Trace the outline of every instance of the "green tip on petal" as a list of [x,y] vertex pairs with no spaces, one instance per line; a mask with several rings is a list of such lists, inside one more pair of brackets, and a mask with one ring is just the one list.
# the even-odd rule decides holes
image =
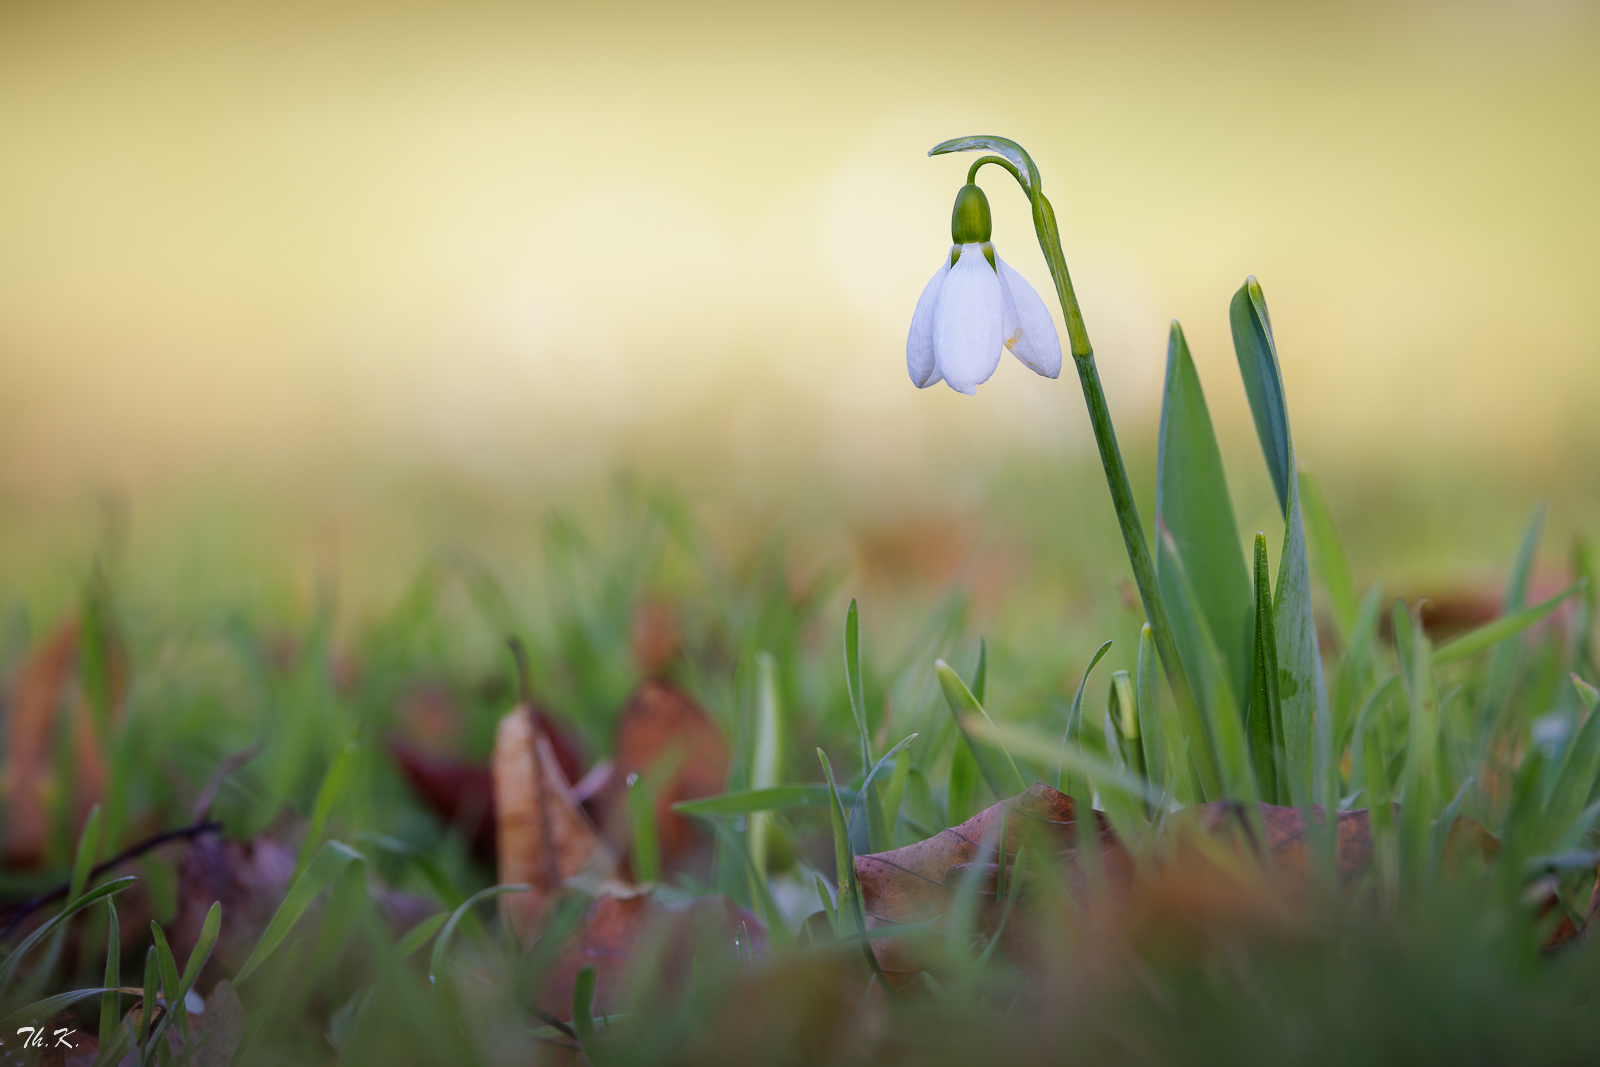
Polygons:
[[952,214],[952,240],[957,245],[989,242],[992,231],[992,219],[988,200],[982,189],[972,183],[962,187],[957,195]]

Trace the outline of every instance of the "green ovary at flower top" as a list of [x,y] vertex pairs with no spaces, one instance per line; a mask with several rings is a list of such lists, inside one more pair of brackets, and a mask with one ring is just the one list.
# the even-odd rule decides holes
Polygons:
[[1047,308],[1034,288],[994,252],[990,239],[991,219],[987,198],[978,186],[968,183],[957,195],[952,217],[953,247],[921,294],[914,313],[907,342],[907,368],[913,383],[923,389],[943,380],[954,390],[970,395],[993,374],[1005,349],[1038,374],[1052,378],[1058,377],[1062,363],[1061,346]]

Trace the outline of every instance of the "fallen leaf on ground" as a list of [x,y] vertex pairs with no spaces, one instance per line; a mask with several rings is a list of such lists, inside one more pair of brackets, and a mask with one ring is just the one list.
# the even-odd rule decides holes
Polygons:
[[[396,736],[387,742],[391,755],[412,789],[441,820],[457,828],[471,844],[476,857],[492,864],[496,858],[496,814],[492,774],[489,764],[441,755],[431,747]],[[562,775],[570,786],[583,780],[581,754],[575,741],[550,715],[535,706],[533,714],[538,731],[548,741]]]
[[[45,860],[50,830],[51,797],[60,784],[55,781],[57,721],[62,714],[70,715],[73,752],[73,826],[77,828],[103,793],[106,771],[89,702],[79,682],[80,625],[75,619],[62,624],[26,658],[18,672],[7,723],[4,766],[0,773],[0,802],[5,812],[4,857],[7,866],[18,870],[36,867]],[[119,707],[126,673],[120,646],[113,645],[106,651],[105,677],[112,713]]]
[[596,1012],[618,1011],[620,994],[636,976],[632,972],[637,965],[653,966],[655,983],[642,988],[681,989],[691,980],[696,956],[715,951],[758,958],[766,955],[766,930],[758,918],[723,895],[702,896],[681,904],[664,904],[647,890],[629,895],[603,893],[588,906],[537,994],[540,1008],[565,1020],[570,1020],[573,984],[582,968],[595,967],[597,978]]
[[548,738],[536,728],[534,717],[525,706],[518,706],[502,718],[497,729],[492,765],[497,837],[498,881],[502,884],[529,884],[532,890],[500,896],[502,915],[527,943],[532,940],[550,895],[569,879],[585,874],[604,879],[612,876],[617,868],[614,856],[581,809],[557,761]]
[[[1226,924],[1231,913],[1267,915],[1261,899],[1288,900],[1312,873],[1305,810],[1258,803],[1259,824],[1247,821],[1243,804],[1216,802],[1189,807],[1169,820],[1167,834],[1178,850],[1140,871],[1101,813],[1094,812],[1101,877],[1111,904],[1148,893],[1152,886],[1164,886],[1163,892],[1148,898],[1135,926],[1158,924],[1162,907],[1171,909],[1179,924],[1202,928],[1206,924],[1195,913],[1215,908],[1217,921]],[[1078,823],[1072,798],[1050,787],[1037,783],[1024,792],[996,804],[958,826],[899,849],[856,857],[856,869],[869,930],[889,926],[914,925],[944,918],[954,904],[963,874],[977,874],[976,926],[983,937],[994,933],[1003,910],[994,897],[1002,854],[1011,873],[1019,846],[1027,845],[1030,871],[1044,859],[1056,864],[1063,883],[1086,903],[1088,868],[1078,843]],[[1367,809],[1337,813],[1335,859],[1340,881],[1347,883],[1370,868],[1374,850]],[[874,938],[874,950],[892,987],[900,988],[937,963],[935,954],[914,938]],[[1474,820],[1459,816],[1447,840],[1446,862],[1494,858],[1500,841]],[[1184,845],[1220,842],[1225,853],[1260,856],[1264,878],[1243,879],[1244,867],[1228,873]],[[1037,934],[1033,916],[1013,916],[1000,946],[1015,957],[1027,957]],[[1322,819],[1322,808],[1312,808],[1314,819]],[[998,840],[1003,820],[1006,840]],[[1161,899],[1169,903],[1150,910]]]
[[192,840],[178,868],[177,912],[166,930],[175,958],[186,961],[199,937],[205,916],[214,902],[222,903],[222,923],[216,945],[195,986],[203,996],[220,977],[234,974],[249,956],[287,892],[294,873],[296,852],[277,837],[263,834],[250,841],[236,841],[209,832]]
[[664,758],[677,758],[680,762],[670,781],[657,793],[655,815],[662,873],[689,871],[708,874],[712,841],[692,820],[672,810],[673,803],[722,793],[725,788],[729,762],[728,746],[719,727],[690,697],[668,682],[649,679],[634,692],[616,722],[612,777],[596,796],[596,808],[606,840],[618,855],[628,855],[633,839],[626,800],[630,777],[648,771]]

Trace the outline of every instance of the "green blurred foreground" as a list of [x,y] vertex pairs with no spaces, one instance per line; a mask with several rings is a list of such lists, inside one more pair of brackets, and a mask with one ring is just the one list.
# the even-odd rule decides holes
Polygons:
[[[1536,507],[1497,591],[1456,589],[1409,602],[1357,578],[1322,488],[1296,461],[1265,299],[1252,279],[1229,312],[1268,479],[1235,497],[1183,332],[1173,325],[1156,458],[1156,501],[1136,593],[1116,552],[1103,487],[1092,474],[1021,469],[989,478],[980,506],[823,539],[731,541],[672,497],[622,479],[597,518],[548,517],[508,570],[464,549],[435,555],[385,612],[342,620],[331,570],[298,616],[140,600],[114,508],[67,620],[48,628],[14,614],[4,774],[8,954],[0,966],[0,1040],[83,1035],[81,1062],[340,1063],[957,1062],[997,1054],[1011,1060],[1566,1059],[1600,1048],[1587,997],[1600,972],[1600,948],[1587,935],[1595,911],[1600,764],[1593,552],[1580,536],[1567,560],[1538,566],[1547,508]],[[625,864],[616,880],[546,844],[515,860],[551,902],[526,922],[487,861],[486,794],[428,786],[413,770],[419,752],[456,783],[480,776],[501,715],[523,698],[549,708],[575,783]],[[732,760],[677,810],[699,821],[710,862],[677,864],[684,838],[655,798],[719,733]],[[508,819],[548,844],[555,825],[588,825],[543,784],[508,801],[497,748],[498,851],[508,867]],[[629,756],[650,679],[668,679],[710,716],[697,752],[680,711]],[[577,778],[617,736],[619,768],[589,793]],[[165,830],[178,837],[123,864],[103,862]],[[627,917],[676,908],[674,925],[630,925]],[[594,840],[581,826],[553,838]]]

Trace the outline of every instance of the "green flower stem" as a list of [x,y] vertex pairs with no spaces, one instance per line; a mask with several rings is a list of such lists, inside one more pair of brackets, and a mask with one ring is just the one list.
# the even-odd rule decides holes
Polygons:
[[[1016,143],[999,137],[976,137],[943,142],[930,151],[930,155],[989,148],[1004,153],[979,158],[968,172],[971,183],[980,167],[990,162],[1002,166],[1015,178],[1031,202],[1034,226],[1062,307],[1070,345],[1100,456],[1137,586],[1168,681],[1180,711],[1195,708],[1195,699],[1178,653],[1172,625],[1157,584],[1154,563],[1143,530],[1102,387],[1081,310],[1068,272],[1053,208],[1040,189],[1039,173],[1028,154]],[[1199,759],[1203,789],[1209,797],[1218,793],[1215,770]]]

